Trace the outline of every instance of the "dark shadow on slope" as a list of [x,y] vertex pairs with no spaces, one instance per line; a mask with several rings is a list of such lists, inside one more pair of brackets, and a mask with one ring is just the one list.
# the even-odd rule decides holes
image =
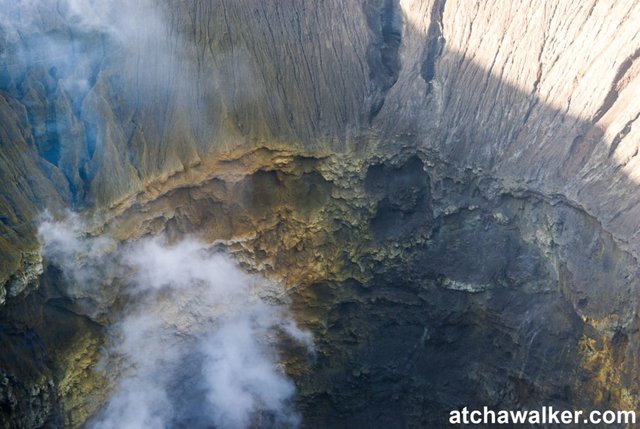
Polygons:
[[[374,275],[368,285],[354,280],[305,286],[304,294],[294,296],[295,308],[302,322],[312,309],[322,319],[308,325],[316,333],[319,355],[317,363],[298,379],[306,427],[354,427],[441,426],[451,408],[488,406],[509,409],[543,406],[616,408],[625,388],[637,398],[638,323],[635,317],[637,280],[636,263],[592,217],[560,195],[544,197],[537,188],[503,193],[490,176],[507,176],[527,182],[537,170],[544,170],[543,181],[580,183],[581,167],[595,154],[607,149],[593,120],[571,116],[490,75],[483,68],[449,51],[436,27],[425,36],[423,58],[415,59],[413,78],[425,80],[424,93],[410,91],[401,74],[409,65],[400,63],[402,43],[413,30],[406,19],[400,35],[397,17],[383,16],[388,11],[397,12],[392,1],[378,2],[371,26],[358,3],[352,6],[361,29],[369,29],[371,44],[347,59],[352,44],[345,38],[347,21],[316,21],[314,2],[298,8],[293,26],[276,2],[256,4],[259,13],[242,11],[243,4],[227,5],[238,26],[210,26],[221,33],[216,41],[250,53],[260,80],[273,91],[240,104],[232,100],[233,88],[254,86],[239,74],[219,98],[231,106],[229,113],[210,106],[209,114],[229,114],[248,138],[303,142],[300,147],[320,147],[327,139],[341,151],[358,139],[381,139],[389,154],[401,147],[417,156],[410,163],[387,165],[378,161],[370,170],[369,195],[379,203],[370,225],[377,242],[367,244],[355,260]],[[13,327],[34,329],[53,357],[65,345],[52,340],[49,324],[16,315],[27,306],[48,309],[55,304],[46,293],[0,309],[0,321]],[[57,382],[49,366],[20,373],[9,365],[26,339],[14,337],[0,355],[2,370],[25,383],[43,377]],[[607,189],[584,183],[579,202],[599,214],[609,201],[601,198]],[[24,190],[37,186],[30,166],[16,166],[25,201],[41,198]],[[372,251],[396,244],[405,248],[402,254],[381,262],[371,257]],[[592,384],[608,364],[620,378],[619,385]],[[80,335],[88,329],[71,311],[64,314],[72,320],[63,335]],[[638,185],[618,170],[611,175],[619,189],[635,189]],[[345,49],[332,52],[308,46],[325,39]],[[314,22],[312,38],[301,40],[304,18]],[[2,134],[1,150],[14,150],[15,142],[11,135]],[[20,222],[12,212],[3,215],[10,230],[17,230]],[[427,232],[425,240],[412,241],[407,227]],[[369,68],[359,79],[351,79],[359,60]],[[3,188],[0,195],[14,205],[14,187]],[[324,54],[322,65],[302,55],[307,51]],[[599,330],[583,320],[614,320]],[[486,178],[458,170],[473,166],[483,170]],[[13,418],[19,411],[7,408],[8,400],[0,404],[0,411]],[[269,201],[269,192],[246,197],[254,202]],[[264,52],[257,58],[259,47],[242,45],[265,39]],[[533,239],[536,230],[551,240],[548,246]],[[543,130],[540,125],[550,117],[558,129]],[[404,199],[399,188],[415,188],[416,192]],[[433,99],[438,90],[444,106],[439,111]],[[460,209],[447,214],[440,210],[450,203]],[[342,31],[320,32],[328,22]],[[584,346],[597,358],[585,363]],[[424,159],[439,164],[425,168]],[[421,108],[410,112],[404,107],[417,105]],[[33,142],[25,151],[35,155]],[[557,150],[540,150],[555,144]],[[269,179],[276,173],[259,173]],[[615,204],[635,204],[636,199]]]

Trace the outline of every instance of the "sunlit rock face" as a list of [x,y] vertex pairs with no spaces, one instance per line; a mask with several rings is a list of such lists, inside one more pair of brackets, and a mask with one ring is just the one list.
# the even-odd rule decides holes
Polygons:
[[244,267],[281,283],[288,291],[295,319],[314,334],[316,360],[285,344],[281,351],[285,369],[296,384],[303,427],[439,426],[454,407],[486,405],[504,409],[548,405],[570,408],[638,408],[637,234],[639,227],[637,179],[640,41],[637,36],[640,8],[633,2],[547,2],[515,6],[511,2],[385,1],[125,2],[101,6],[82,1],[61,2],[56,8],[44,1],[3,2],[0,44],[0,232],[2,325],[0,420],[5,427],[80,426],[107,402],[112,388],[97,364],[109,327],[122,313],[120,289],[96,282],[93,288],[67,281],[54,260],[42,260],[35,234],[37,216],[46,208],[57,215],[67,206],[83,213],[89,233],[124,243],[162,234],[177,242],[188,234],[225,249]]

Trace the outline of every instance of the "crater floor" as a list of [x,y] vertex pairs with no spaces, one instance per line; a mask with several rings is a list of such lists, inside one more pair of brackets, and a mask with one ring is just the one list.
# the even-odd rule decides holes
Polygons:
[[128,307],[126,278],[95,262],[96,274],[88,281],[70,281],[58,261],[43,256],[37,230],[45,212],[58,219],[77,211],[85,226],[78,235],[113,240],[103,257],[145,238],[164,236],[171,243],[192,236],[229,254],[245,270],[281,284],[297,324],[314,335],[315,359],[293,341],[278,342],[283,371],[295,382],[302,427],[437,427],[457,407],[596,409],[638,409],[639,398],[637,290],[640,217],[638,185],[640,8],[636,2],[548,1],[514,7],[510,3],[437,0],[266,1],[249,3],[220,0],[113,2],[101,7],[90,2],[41,0],[17,3],[0,0],[0,341],[0,427],[81,427],[108,401],[115,381],[100,364],[109,331]]

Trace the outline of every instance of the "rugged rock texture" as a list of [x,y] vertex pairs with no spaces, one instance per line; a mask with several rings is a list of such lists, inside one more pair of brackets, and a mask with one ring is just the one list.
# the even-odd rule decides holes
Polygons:
[[309,427],[345,426],[441,425],[447,410],[460,406],[489,404],[498,408],[534,407],[548,402],[560,407],[635,407],[638,391],[634,363],[638,350],[629,338],[636,329],[635,304],[631,299],[638,272],[633,257],[620,249],[609,233],[604,232],[598,222],[560,197],[549,198],[529,191],[507,192],[495,180],[435,164],[429,167],[415,154],[384,162],[355,160],[340,155],[314,160],[263,150],[231,162],[230,169],[237,173],[243,164],[263,166],[239,181],[224,179],[225,174],[195,186],[183,187],[123,213],[110,226],[114,234],[154,234],[163,231],[177,237],[193,232],[227,246],[243,262],[290,285],[298,320],[316,334],[319,359],[310,367],[302,356],[291,356],[288,368],[301,387],[301,404]]
[[[176,173],[216,158],[220,152],[277,143],[288,148],[318,153],[355,151],[363,135],[379,140],[381,157],[399,145],[435,149],[445,160],[507,179],[511,185],[562,194],[594,213],[620,239],[628,241],[636,231],[633,189],[634,122],[639,107],[635,104],[638,11],[632,1],[603,6],[583,2],[514,8],[510,3],[467,7],[451,2],[368,2],[357,4],[260,2],[252,5],[192,1],[162,6],[144,5],[153,11],[125,11],[137,18],[147,17],[147,27],[126,44],[108,32],[85,34],[64,21],[65,13],[38,9],[42,23],[15,45],[4,46],[3,88],[8,91],[3,126],[30,117],[17,130],[34,139],[41,156],[65,175],[72,191],[83,204],[111,207],[137,193],[159,185]],[[88,78],[87,90],[68,89],[76,75]],[[33,40],[54,46],[59,56],[50,55]],[[171,26],[168,33],[155,28],[158,22]],[[21,139],[8,134],[5,145]],[[619,183],[605,194],[600,187]],[[58,179],[58,192],[68,197]]]
[[[298,319],[315,333],[320,356],[312,366],[291,351],[287,368],[299,385],[307,427],[340,426],[438,425],[453,407],[481,405],[509,408],[555,405],[569,407],[638,408],[637,262],[640,225],[637,168],[639,134],[640,8],[632,0],[612,3],[551,1],[533,4],[409,0],[216,2],[193,0],[125,9],[126,15],[147,23],[134,31],[116,14],[116,31],[76,23],[63,8],[31,10],[38,18],[15,40],[7,29],[0,68],[1,282],[10,298],[2,310],[3,342],[0,408],[6,427],[39,426],[47,420],[77,427],[104,399],[104,385],[91,369],[97,358],[101,325],[107,323],[118,295],[112,290],[77,291],[48,269],[37,292],[22,294],[41,271],[32,223],[39,210],[73,204],[92,220],[92,233],[107,233],[122,241],[163,231],[176,237],[190,232],[225,246],[249,267],[283,281],[290,289]],[[8,366],[27,350],[39,350],[24,368]]]

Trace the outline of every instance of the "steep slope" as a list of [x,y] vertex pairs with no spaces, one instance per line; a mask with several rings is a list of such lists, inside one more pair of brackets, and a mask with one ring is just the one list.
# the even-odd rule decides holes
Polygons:
[[[34,369],[23,381],[8,384],[26,401],[29,383],[54,386],[48,404],[61,400],[60,419],[77,426],[104,400],[104,392],[88,370],[98,355],[100,325],[107,324],[118,292],[105,288],[88,292],[65,283],[51,266],[39,282],[49,286],[30,296],[18,296],[39,270],[32,223],[40,210],[72,204],[89,218],[91,234],[106,233],[122,242],[164,232],[175,238],[192,233],[225,247],[248,266],[288,285],[299,320],[315,333],[320,356],[313,366],[292,352],[287,368],[297,381],[308,427],[391,424],[399,409],[406,424],[439,424],[446,409],[473,404],[510,408],[547,404],[635,408],[638,400],[637,269],[640,224],[637,167],[639,133],[640,9],[634,1],[533,3],[406,0],[217,2],[193,0],[186,2],[154,2],[108,8],[105,21],[72,8],[37,6],[12,19],[2,46],[0,113],[1,117],[3,233],[2,252],[2,281],[10,297],[2,319],[17,333],[32,326],[54,362],[67,361],[55,371]],[[69,355],[52,340],[44,316],[20,315],[26,305],[59,310],[69,321]],[[15,403],[8,414],[28,415],[31,411]],[[42,407],[38,419],[47,420],[52,406]],[[75,361],[67,356],[85,348],[89,351]],[[90,391],[93,399],[80,401],[77,393]],[[17,380],[19,369],[3,369]]]
[[[118,13],[112,10],[108,29],[90,20],[69,26],[74,10],[50,13],[42,6],[30,12],[40,14],[19,32],[30,32],[13,45],[7,36],[3,87],[28,109],[32,130],[20,130],[34,135],[40,155],[62,170],[79,201],[108,208],[191,166],[216,158],[217,153],[267,144],[308,151],[353,151],[357,141],[368,135],[380,141],[382,155],[396,139],[419,149],[435,149],[445,159],[548,194],[561,193],[596,215],[622,240],[637,232],[633,186],[637,72],[637,9],[632,1],[608,6],[581,2],[515,8],[509,3],[468,7],[444,0],[432,3],[387,1],[346,4],[264,3],[248,4],[193,2],[160,6],[146,4]],[[135,30],[130,22],[145,18],[145,26]],[[612,183],[620,184],[603,193],[601,187]]]

